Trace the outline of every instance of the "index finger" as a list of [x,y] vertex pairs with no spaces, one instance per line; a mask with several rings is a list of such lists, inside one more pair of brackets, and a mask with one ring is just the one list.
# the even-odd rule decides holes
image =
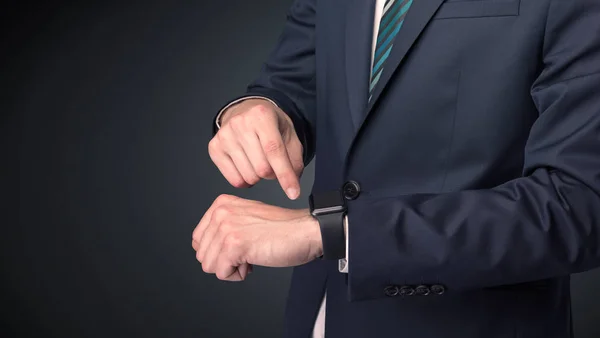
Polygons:
[[281,134],[277,132],[272,132],[274,133],[258,134],[259,139],[266,158],[277,178],[279,183],[289,198],[293,200],[297,198],[300,194],[300,186],[299,179],[295,172],[284,143]]

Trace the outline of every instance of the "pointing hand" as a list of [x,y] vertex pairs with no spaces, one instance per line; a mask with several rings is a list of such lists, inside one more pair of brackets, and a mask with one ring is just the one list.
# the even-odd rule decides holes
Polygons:
[[247,99],[227,109],[221,117],[221,128],[209,143],[208,151],[212,160],[230,184],[239,188],[252,186],[261,179],[277,179],[284,191],[290,199],[296,199],[300,194],[300,186],[299,179],[304,169],[303,158],[303,147],[295,131],[292,121],[281,109],[264,99]]

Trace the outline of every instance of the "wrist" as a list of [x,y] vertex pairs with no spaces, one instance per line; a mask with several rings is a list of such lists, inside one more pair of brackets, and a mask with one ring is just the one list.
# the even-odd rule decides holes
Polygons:
[[319,225],[321,237],[321,243],[322,259],[330,260],[335,259],[340,259],[346,257],[346,238],[344,226],[344,220],[346,212],[346,204],[344,198],[339,190],[331,190],[331,191],[312,193],[309,197],[309,210]]
[[305,218],[305,223],[302,228],[306,230],[306,236],[308,240],[310,248],[310,257],[315,258],[321,257],[323,254],[323,245],[320,226],[316,218],[309,214]]

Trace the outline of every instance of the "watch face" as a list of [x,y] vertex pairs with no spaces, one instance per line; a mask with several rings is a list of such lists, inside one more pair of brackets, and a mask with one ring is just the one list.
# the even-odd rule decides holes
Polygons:
[[311,194],[309,201],[310,207],[314,215],[315,214],[331,212],[338,212],[345,209],[345,201],[342,195],[341,191],[337,190],[336,191],[332,191],[315,193]]

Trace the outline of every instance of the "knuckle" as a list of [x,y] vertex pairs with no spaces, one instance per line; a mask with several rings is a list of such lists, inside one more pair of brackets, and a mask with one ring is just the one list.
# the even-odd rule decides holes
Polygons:
[[276,117],[276,113],[273,109],[266,105],[262,104],[256,106],[251,110],[250,114],[252,119],[255,120],[263,122],[273,122],[277,121]]
[[266,141],[263,147],[264,152],[268,154],[278,153],[282,148],[282,144],[279,142],[275,140],[270,140]]
[[222,127],[216,135],[215,137],[217,140],[219,146],[225,146],[229,143],[230,143],[233,138],[234,134],[231,129],[229,122],[228,124]]
[[213,213],[214,221],[221,223],[230,215],[230,211],[228,206],[221,205],[215,209]]
[[234,225],[234,224],[229,221],[223,221],[220,225],[218,231],[221,234],[225,236],[232,231],[235,226]]
[[218,269],[217,270],[215,274],[216,277],[220,280],[226,280],[227,277],[224,272]]
[[217,152],[219,149],[219,141],[218,137],[213,137],[208,143],[208,148],[209,154],[211,154]]
[[[242,119],[245,126],[249,126],[253,124],[257,118],[257,115],[253,114],[251,113],[253,112],[249,112],[249,113],[241,115],[240,114],[240,119]],[[239,122],[242,123],[242,121]]]
[[266,105],[262,103],[256,105],[251,109],[251,113],[255,115],[265,117],[263,116],[268,116],[272,114],[272,109],[268,109],[270,108]]
[[251,176],[247,178],[246,181],[248,184],[253,185],[257,184],[260,180],[260,177],[254,174],[248,176]]
[[203,266],[208,264],[207,263],[206,261],[205,263],[205,257],[204,253],[200,253],[200,251],[197,257],[197,259]]
[[215,275],[216,277],[221,280],[226,281],[231,281],[233,280],[231,274],[231,267],[228,262],[223,262],[216,268]]
[[238,233],[234,232],[230,232],[224,237],[223,244],[224,249],[229,253],[231,253],[241,246],[242,242],[241,236]]
[[298,161],[292,161],[292,166],[294,170],[294,171],[299,177],[303,172],[305,168],[302,160]]
[[246,120],[244,116],[246,114],[240,114],[233,116],[229,119],[228,124],[229,125],[234,128],[239,128],[245,125],[245,120]]
[[215,203],[220,206],[223,206],[224,204],[228,204],[234,201],[236,197],[232,195],[228,194],[221,194],[216,198]]
[[206,273],[212,273],[212,270],[208,263],[203,263],[202,266],[202,270]]
[[264,178],[270,177],[273,173],[273,170],[271,166],[267,163],[261,163],[259,164],[258,164],[256,170],[255,168],[256,173],[259,177]]
[[242,176],[244,181],[249,184],[253,184],[257,183],[260,179],[257,175],[253,167],[251,167],[240,171],[241,176]]
[[233,187],[237,188],[241,188],[245,187],[247,182],[245,180],[241,179],[231,179],[230,182]]

